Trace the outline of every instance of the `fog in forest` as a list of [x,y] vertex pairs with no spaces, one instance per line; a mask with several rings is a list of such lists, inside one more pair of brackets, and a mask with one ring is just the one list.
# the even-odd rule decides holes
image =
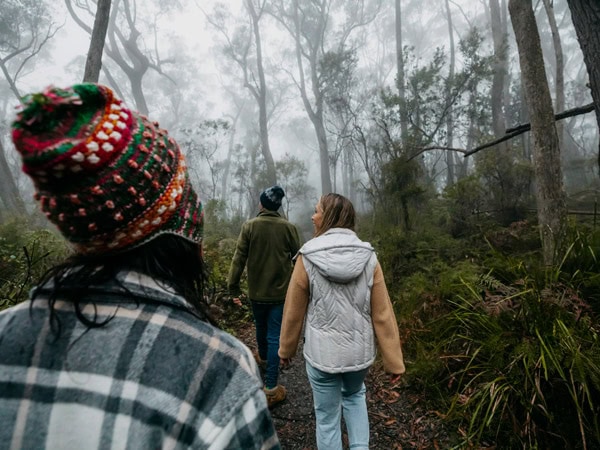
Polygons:
[[[222,216],[246,218],[256,214],[258,194],[268,185],[278,183],[288,192],[283,208],[293,221],[305,224],[319,195],[329,190],[348,195],[362,212],[370,211],[385,196],[394,203],[406,202],[417,188],[435,197],[465,178],[475,177],[487,193],[473,205],[478,211],[532,207],[531,139],[528,132],[465,157],[466,153],[503,135],[504,130],[529,122],[521,81],[519,59],[506,1],[438,0],[292,2],[280,0],[217,1],[113,1],[99,82],[111,86],[130,107],[147,114],[174,135],[188,158],[193,182],[205,204],[211,203]],[[18,207],[14,195],[19,194],[27,210],[34,210],[30,181],[20,172],[20,162],[10,140],[9,130],[20,96],[53,85],[61,87],[82,81],[96,5],[95,1],[3,0],[0,10],[0,137],[6,166],[2,168],[2,209],[6,213]],[[536,2],[534,6],[555,113],[587,105],[591,100],[586,69],[566,1]],[[592,111],[557,122],[565,187],[569,199],[595,201],[598,185],[598,132]]]
[[[401,379],[379,351],[361,390],[367,386],[370,448],[600,448],[600,0],[0,0],[0,354],[45,361],[46,343],[61,347],[67,340],[51,339],[63,316],[68,343],[68,358],[49,356],[48,367],[0,361],[0,393],[18,406],[13,448],[23,437],[44,439],[44,432],[32,433],[27,411],[70,417],[59,390],[37,383],[57,379],[68,388],[91,388],[71,362],[94,361],[80,345],[105,333],[113,335],[112,321],[119,311],[135,319],[128,329],[144,329],[141,346],[162,357],[162,346],[155,346],[153,338],[167,335],[172,352],[186,368],[169,365],[165,384],[185,392],[184,414],[164,421],[174,446],[177,434],[194,439],[196,423],[202,423],[198,435],[221,424],[206,426],[188,399],[208,405],[199,387],[215,379],[190,376],[180,383],[170,375],[188,374],[175,331],[191,328],[191,315],[175,327],[176,314],[154,298],[148,306],[162,318],[128,303],[104,309],[105,296],[96,281],[120,288],[115,303],[129,296],[146,309],[137,289],[129,290],[129,270],[169,291],[178,308],[204,320],[208,311],[216,325],[256,349],[248,269],[260,267],[260,282],[285,286],[272,268],[322,244],[301,247],[299,242],[287,246],[275,263],[262,265],[247,256],[283,239],[282,234],[255,246],[244,238],[252,233],[261,193],[276,183],[286,192],[280,212],[298,228],[302,242],[339,242],[329,227],[353,228],[361,241],[370,243],[377,259],[370,256],[357,280],[342,288],[353,295],[369,293],[365,302],[353,302],[349,318],[371,315],[375,333],[342,333],[349,347],[367,336],[381,344],[379,331],[389,337],[394,315],[407,368]],[[282,449],[316,449],[316,422],[305,364],[300,350],[291,368],[280,371],[288,398],[272,416]],[[324,310],[330,323],[346,320],[336,307],[351,294],[338,294],[316,263],[296,264],[284,311],[309,310],[306,322]],[[113,387],[102,405],[125,405],[128,412],[117,417],[107,410],[104,421],[94,419],[101,411],[85,405],[95,424],[157,422],[154,406],[113,396],[121,384],[115,372],[112,379],[89,372]],[[12,308],[34,295],[24,310],[37,325],[48,291],[49,318],[41,332],[25,333]],[[123,366],[126,372],[143,375],[135,392],[170,393],[142,383],[152,371],[168,364]],[[223,429],[249,436],[268,422],[225,421]],[[349,198],[357,210],[325,201],[310,222],[320,196],[334,191]],[[12,141],[11,124],[23,107],[14,137],[37,184],[37,196]],[[110,92],[159,125],[160,130],[113,102]],[[200,195],[204,216],[185,178],[185,166],[171,136],[185,154],[190,182]],[[221,358],[216,350],[231,346],[213,336],[207,362]],[[86,81],[102,84],[40,95],[49,86],[63,88]],[[184,230],[200,247],[161,234]],[[70,301],[85,330],[71,331]],[[109,93],[79,108],[89,91]],[[278,309],[283,289],[268,300]],[[260,403],[244,402],[244,417]],[[286,241],[297,241],[295,231],[285,231]],[[98,362],[114,350],[104,345]]]

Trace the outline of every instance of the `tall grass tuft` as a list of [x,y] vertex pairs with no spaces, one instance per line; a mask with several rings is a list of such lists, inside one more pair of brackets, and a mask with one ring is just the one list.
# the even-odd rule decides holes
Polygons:
[[461,447],[471,447],[494,443],[503,448],[575,448],[587,449],[600,447],[600,427],[598,421],[600,402],[600,330],[595,310],[579,291],[595,282],[597,266],[593,246],[584,244],[579,235],[573,242],[559,267],[543,271],[524,264],[502,265],[502,280],[491,270],[476,281],[463,281],[463,289],[446,303],[447,311],[431,322],[428,334],[442,363],[439,375],[443,377],[448,401],[447,418],[456,422],[463,439]]
[[56,233],[47,229],[34,227],[24,219],[15,218],[0,225],[0,310],[10,307],[27,299],[29,291],[49,268],[61,261],[71,252],[65,240]]

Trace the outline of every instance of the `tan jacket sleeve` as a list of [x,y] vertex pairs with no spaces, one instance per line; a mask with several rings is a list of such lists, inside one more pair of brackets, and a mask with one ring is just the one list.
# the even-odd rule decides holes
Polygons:
[[379,263],[378,263],[374,273],[373,287],[371,293],[371,313],[373,325],[376,337],[382,356],[385,370],[389,373],[394,374],[400,374],[405,372],[405,368],[399,335],[398,325],[384,279],[383,272]]
[[304,266],[301,255],[299,255],[296,261],[287,292],[284,307],[280,339],[279,354],[280,358],[290,358],[296,354],[303,326],[309,299],[309,284],[308,275]]

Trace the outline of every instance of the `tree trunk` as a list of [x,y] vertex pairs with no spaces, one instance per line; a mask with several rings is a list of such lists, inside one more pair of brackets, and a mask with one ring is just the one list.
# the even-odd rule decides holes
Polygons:
[[259,17],[251,0],[246,0],[246,5],[251,17],[252,21],[256,50],[256,62],[259,81],[258,99],[259,109],[259,124],[262,154],[265,161],[268,182],[272,185],[277,184],[277,177],[274,160],[270,149],[269,138],[267,112],[267,90],[263,65],[261,37],[259,23]]
[[230,197],[228,190],[229,177],[231,168],[231,163],[233,156],[235,148],[235,137],[237,128],[237,124],[243,110],[243,103],[238,109],[233,119],[230,131],[230,135],[228,143],[228,149],[227,156],[224,162],[223,170],[223,174],[221,182],[221,201],[224,202]]
[[0,198],[6,209],[8,211],[15,214],[22,215],[26,215],[26,209],[19,191],[11,172],[5,156],[5,150],[1,140],[0,141]]
[[[0,137],[0,199],[4,205],[7,212],[22,215],[27,213],[24,202],[8,163],[6,159],[5,149]],[[15,80],[5,71],[6,79],[13,93],[18,101],[22,102],[22,97],[16,86]],[[0,134],[5,131],[0,127]],[[6,219],[6,214],[2,216]],[[2,65],[3,70],[6,68]]]
[[405,81],[405,76],[403,52],[402,28],[402,23],[401,0],[395,0],[395,24],[396,46],[397,79],[397,84],[399,99],[399,107],[401,134],[402,145],[407,147],[408,133],[408,112],[406,106]]
[[[449,36],[449,42],[450,60],[448,78],[446,84],[446,90],[445,94],[446,98],[446,142],[448,148],[453,148],[453,132],[454,128],[453,109],[451,95],[454,82],[455,68],[455,49],[453,32],[452,16],[450,8],[449,0],[446,0],[445,4],[446,8]],[[453,185],[455,180],[455,176],[454,171],[455,167],[454,158],[454,152],[450,151],[446,151],[447,177],[447,181],[446,186],[449,187]]]
[[[526,103],[525,94],[525,88],[523,79],[521,75],[519,77],[520,81],[519,90],[520,107],[519,114],[519,122],[522,123],[529,122],[529,114]],[[532,162],[532,155],[530,141],[530,137],[528,133],[521,134],[522,158],[527,161]]]
[[[104,53],[114,61],[126,75],[129,79],[136,109],[144,115],[148,115],[148,108],[143,91],[142,84],[143,77],[151,66],[149,60],[142,52],[137,43],[137,39],[141,34],[135,27],[135,16],[129,8],[133,8],[129,2],[124,2],[123,6],[126,19],[129,26],[129,36],[125,36],[123,33],[126,29],[118,29],[117,24],[117,17],[119,14],[119,2],[117,1],[109,11],[109,18],[107,34],[108,41],[104,47]],[[89,34],[91,35],[93,31],[77,14],[73,6],[79,4],[71,0],[64,1],[71,16],[78,25]],[[124,59],[123,52],[128,56],[129,62]],[[157,67],[153,64],[154,69],[160,72]]]
[[12,76],[10,74],[6,65],[6,61],[2,59],[0,59],[0,68],[2,71],[8,84],[10,89],[17,99],[21,102],[21,95]]
[[321,171],[321,177],[322,193],[328,193],[332,192],[332,187],[331,176],[329,168],[329,155],[325,125],[324,124],[322,110],[320,114],[316,114],[313,123],[317,137],[319,147],[319,151]]
[[[320,90],[318,74],[318,57],[317,52],[320,47],[314,46],[310,47],[309,64],[309,69],[311,76],[311,85],[315,101],[314,108],[309,99],[304,73],[302,40],[301,31],[301,22],[298,2],[295,0],[293,7],[295,32],[294,37],[296,49],[296,58],[298,66],[300,80],[299,87],[303,103],[315,130],[319,148],[321,183],[323,194],[332,192],[332,188],[331,177],[329,167],[329,155],[326,130],[323,117],[323,96]],[[322,17],[321,27],[325,27],[325,21]]]
[[145,69],[143,72],[139,72],[133,71],[128,74],[131,85],[131,89],[135,104],[137,109],[140,113],[144,115],[148,115],[148,108],[143,90],[143,76],[145,73]]
[[[476,133],[478,128],[476,124],[476,116],[475,112],[477,107],[476,105],[477,101],[477,86],[474,86],[470,94],[469,105],[469,121],[466,145],[466,150],[469,151],[474,147],[476,139]],[[458,169],[458,174],[457,179],[460,180],[466,177],[469,163],[468,156],[465,156],[460,162]]]
[[[561,39],[555,17],[553,5],[551,0],[543,0],[544,7],[548,18],[552,36],[556,63],[555,86],[555,109],[556,113],[564,112],[565,104],[564,81],[564,62]],[[564,130],[564,124],[559,120],[556,125],[559,143],[559,148],[563,150]]]
[[[503,136],[506,128],[506,122],[504,112],[504,90],[505,78],[507,71],[506,67],[507,63],[506,57],[507,53],[506,43],[506,35],[503,31],[502,26],[502,17],[498,0],[489,0],[492,34],[494,46],[494,55],[493,76],[491,92],[491,101],[492,123],[494,134],[496,138]],[[502,150],[507,149],[504,143],[500,148]]]
[[[597,122],[600,132],[600,28],[598,25],[600,22],[600,2],[596,1],[582,0],[567,0],[571,13],[572,19],[578,40],[582,50],[589,77],[589,82],[592,98],[595,104],[595,110]],[[598,164],[600,169],[600,149],[599,147],[598,160]]]
[[111,0],[98,0],[96,14],[87,57],[83,81],[97,83],[102,65],[102,57],[109,21],[111,4]]
[[355,173],[353,153],[352,149],[350,145],[345,145],[342,151],[343,162],[344,172],[344,190],[345,194],[350,200],[354,204],[356,204],[356,190],[354,185],[355,179]]
[[[504,79],[503,100],[503,105],[510,105],[513,98],[511,91],[511,84],[512,80],[511,71],[508,70],[509,61],[506,61],[506,70]],[[500,0],[501,28],[502,35],[508,40],[509,33],[508,30],[508,13],[507,0]],[[504,120],[506,124],[510,124],[515,123],[514,112],[509,108],[504,108]],[[508,54],[508,42],[506,45],[506,54]]]
[[529,111],[533,141],[534,169],[536,178],[536,197],[544,263],[551,266],[561,255],[565,239],[566,227],[566,205],[557,135],[550,93],[545,73],[544,64],[539,35],[531,0],[509,0],[509,10],[517,44],[526,100]]

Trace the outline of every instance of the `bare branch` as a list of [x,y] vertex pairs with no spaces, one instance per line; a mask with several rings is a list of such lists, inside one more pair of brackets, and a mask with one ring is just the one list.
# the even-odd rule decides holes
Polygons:
[[55,35],[62,26],[56,28],[52,31],[52,24],[50,24],[47,31],[46,35],[39,44],[34,44],[34,49],[31,54],[27,55],[27,56],[21,63],[18,68],[15,72],[14,76],[15,80],[24,68],[27,62],[30,60],[40,52],[45,44]]
[[[71,0],[65,0],[65,3],[70,14],[76,23],[84,30],[88,33],[91,34],[92,32],[92,28],[79,17],[75,11],[72,4]],[[80,8],[85,9],[92,15],[91,11],[89,9],[85,8],[84,8],[80,5],[77,5],[81,7]]]
[[[531,124],[527,123],[506,130],[506,135],[500,138],[475,148],[473,150],[464,153],[465,158],[479,151],[496,145],[526,132],[530,130]],[[555,121],[574,116],[588,113],[594,110],[594,102],[580,107],[570,109],[555,115]]]
[[436,150],[452,151],[465,154],[468,152],[464,149],[457,148],[442,146],[430,146],[428,147],[422,148],[420,149],[415,153],[410,156],[407,161],[410,161],[416,157],[427,151]]
[[[593,102],[583,106],[570,109],[562,112],[555,115],[555,121],[561,120],[565,118],[571,117],[592,112],[594,109],[594,104]],[[511,133],[515,131],[529,131],[532,126],[528,123],[507,129],[505,133]]]

